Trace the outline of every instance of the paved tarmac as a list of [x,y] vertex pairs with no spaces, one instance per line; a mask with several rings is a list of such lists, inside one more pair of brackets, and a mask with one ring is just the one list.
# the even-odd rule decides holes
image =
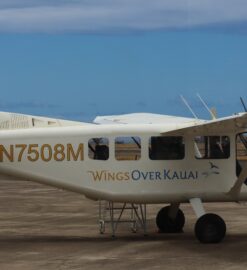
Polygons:
[[186,218],[184,233],[168,235],[158,233],[155,224],[155,216],[161,205],[148,206],[148,236],[144,237],[141,231],[135,234],[130,232],[126,224],[121,224],[118,229],[117,237],[112,239],[108,226],[104,235],[99,234],[97,219],[98,204],[85,198],[81,195],[61,190],[26,181],[10,181],[0,180],[0,270],[31,269],[42,269],[46,270],[53,269],[110,269],[143,269],[191,269],[218,269],[247,269],[247,205],[233,203],[205,204],[207,211],[217,213],[225,219],[227,226],[227,235],[223,243],[211,245],[202,245],[195,239],[193,230],[196,219],[189,205],[182,205]]

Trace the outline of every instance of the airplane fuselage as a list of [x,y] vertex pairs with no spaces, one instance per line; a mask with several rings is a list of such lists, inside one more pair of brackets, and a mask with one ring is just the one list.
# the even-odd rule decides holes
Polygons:
[[[184,144],[183,155],[177,158],[168,155],[168,159],[152,158],[150,151],[150,138],[159,136],[164,130],[164,125],[157,124],[131,125],[127,127],[123,125],[92,125],[84,127],[59,127],[11,130],[4,130],[0,132],[0,169],[1,173],[35,181],[82,193],[86,196],[93,199],[102,199],[110,201],[145,203],[157,203],[188,202],[189,198],[199,197],[204,201],[233,201],[237,199],[229,195],[229,191],[237,180],[236,169],[236,133],[216,134],[223,138],[227,137],[229,141],[229,156],[222,158],[196,158],[195,143],[195,135],[181,135]],[[140,142],[137,147],[138,157],[131,159],[116,159],[118,146],[121,152],[122,141],[116,145],[116,138],[138,138]],[[107,140],[108,154],[107,158],[93,158],[89,143],[91,141],[95,142],[100,138]],[[247,200],[247,186],[243,185],[238,200]],[[203,136],[211,134],[199,134]],[[130,143],[134,145],[136,141]]]

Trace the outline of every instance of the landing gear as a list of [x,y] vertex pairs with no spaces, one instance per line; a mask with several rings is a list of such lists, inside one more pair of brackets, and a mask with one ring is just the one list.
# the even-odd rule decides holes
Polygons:
[[226,232],[226,225],[223,219],[219,216],[215,214],[210,213],[206,214],[201,200],[200,198],[191,198],[190,202],[198,219],[195,225],[195,230],[194,228],[196,238],[202,243],[218,243],[222,241],[225,236]]
[[[223,219],[219,216],[215,214],[211,213],[205,213],[204,207],[200,198],[191,198],[189,201],[198,219],[195,226],[194,230],[196,238],[202,243],[217,243],[221,242],[224,238],[226,233],[226,225]],[[165,233],[175,233],[182,232],[185,222],[185,218],[183,213],[179,207],[179,203],[171,203],[170,206],[163,207],[158,213],[156,219],[156,223],[158,228],[160,232]]]
[[219,216],[215,214],[213,214],[207,213],[209,214],[205,214],[198,219],[195,225],[195,234],[198,240],[202,243],[218,243],[222,241],[225,235],[226,231],[226,225],[223,219]]
[[157,226],[162,233],[175,233],[182,232],[185,222],[185,218],[183,212],[178,207],[176,210],[174,215],[174,211],[172,214],[172,206],[165,206],[167,207],[163,207],[158,213],[156,218],[156,222]]

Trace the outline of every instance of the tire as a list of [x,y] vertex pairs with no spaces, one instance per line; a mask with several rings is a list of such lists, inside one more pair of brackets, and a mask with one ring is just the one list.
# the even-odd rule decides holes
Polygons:
[[168,214],[169,214],[170,206],[168,206],[161,209],[160,210],[157,215],[156,220],[156,224],[159,229],[160,232],[163,233],[175,233],[182,232],[185,222],[185,218],[183,213],[181,209],[178,209],[177,215],[175,219],[171,219]]
[[215,214],[210,213],[202,216],[198,219],[195,225],[195,234],[197,239],[202,243],[218,243],[222,241],[225,236],[226,232],[226,225],[223,219],[219,216]]

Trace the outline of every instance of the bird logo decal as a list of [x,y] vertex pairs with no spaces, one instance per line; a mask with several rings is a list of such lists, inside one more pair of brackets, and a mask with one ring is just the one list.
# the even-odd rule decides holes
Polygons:
[[211,162],[209,162],[211,166],[211,169],[215,169],[213,168],[218,169],[220,168]]
[[213,163],[211,162],[209,162],[210,168],[209,170],[202,173],[202,176],[203,174],[205,178],[207,178],[212,175],[215,174],[217,175],[220,174],[219,169],[219,167]]

